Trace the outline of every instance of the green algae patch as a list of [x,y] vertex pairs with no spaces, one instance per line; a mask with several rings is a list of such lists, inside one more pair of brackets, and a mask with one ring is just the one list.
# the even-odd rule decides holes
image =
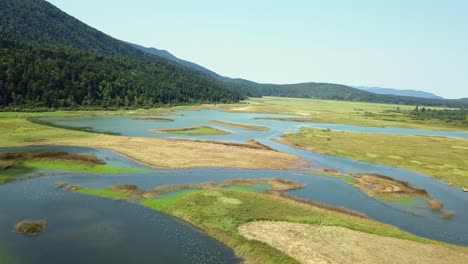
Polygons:
[[225,135],[230,134],[230,132],[206,126],[199,126],[195,127],[185,128],[175,129],[153,130],[149,131],[153,133],[165,134],[186,135],[196,136],[211,135]]
[[118,168],[103,164],[99,164],[95,165],[77,162],[70,161],[56,160],[35,160],[33,161],[28,161],[24,163],[25,166],[32,169],[49,170],[53,170],[71,172],[77,173],[98,174],[117,174],[128,173],[145,172],[149,170],[137,169]]
[[73,173],[100,174],[112,174],[131,173],[146,172],[151,170],[143,169],[134,169],[113,167],[105,164],[94,155],[69,153],[65,152],[33,151],[29,152],[0,153],[0,185],[13,181],[45,176],[46,174],[40,171],[41,170],[69,172]]

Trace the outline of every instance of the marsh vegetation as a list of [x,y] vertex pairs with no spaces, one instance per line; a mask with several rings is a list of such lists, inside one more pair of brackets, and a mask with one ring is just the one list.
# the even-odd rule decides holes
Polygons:
[[216,135],[223,135],[230,134],[230,132],[206,126],[195,126],[197,127],[184,128],[174,129],[152,130],[149,132],[163,134],[186,135],[193,136]]
[[25,220],[18,223],[14,226],[14,230],[18,233],[25,235],[32,236],[36,236],[41,234],[45,231],[46,227],[46,223],[45,221],[35,220]]
[[[206,232],[209,235],[233,249],[235,253],[245,261],[251,263],[297,263],[302,260],[295,255],[261,239],[253,237],[246,236],[245,226],[255,219],[261,219],[269,221],[304,224],[330,228],[332,230],[354,230],[353,237],[367,236],[364,234],[374,234],[375,239],[382,242],[393,238],[394,245],[409,244],[414,247],[404,249],[406,254],[411,255],[416,254],[415,248],[425,248],[436,249],[445,253],[450,252],[459,254],[457,258],[466,259],[463,249],[422,238],[403,232],[396,228],[370,220],[364,217],[356,216],[351,212],[324,205],[321,207],[315,206],[313,202],[308,203],[292,199],[282,195],[283,191],[303,187],[299,184],[279,179],[260,180],[232,180],[219,184],[209,183],[197,185],[165,186],[156,188],[160,194],[170,190],[175,195],[164,195],[151,198],[142,198],[138,201],[142,205],[185,220]],[[225,187],[234,185],[238,186],[253,185],[266,182],[272,185],[271,190],[263,193],[248,191],[241,189],[229,189]],[[128,190],[134,191],[139,190],[136,186],[120,187],[113,186],[106,190],[113,188],[115,192],[124,193]],[[289,244],[300,245],[303,241],[303,236],[288,236]],[[328,245],[334,241],[332,238],[324,235],[322,240],[315,241],[321,246]],[[277,235],[284,231],[273,231],[269,230],[263,235],[268,236]],[[368,259],[372,257],[370,251],[360,256]],[[301,244],[306,248],[312,249],[310,245]],[[179,190],[187,188],[184,193]],[[366,243],[367,247],[372,243]],[[93,195],[97,193],[86,193]]]
[[[404,168],[430,176],[444,181],[449,184],[462,188],[468,186],[468,158],[468,140],[437,137],[394,135],[384,135],[361,133],[330,131],[310,128],[302,128],[298,133],[287,133],[280,141],[294,147],[308,150],[319,153],[344,157],[352,159]],[[331,141],[327,140],[329,138],[333,139]]]
[[208,123],[210,123],[223,126],[231,127],[245,130],[256,131],[266,131],[270,130],[270,128],[262,126],[252,125],[243,124],[226,122],[215,120],[209,120]]

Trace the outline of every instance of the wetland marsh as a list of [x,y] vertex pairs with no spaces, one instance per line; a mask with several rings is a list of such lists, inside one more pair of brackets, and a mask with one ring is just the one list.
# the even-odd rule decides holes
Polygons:
[[[0,186],[0,198],[15,202],[0,205],[0,210],[6,213],[0,217],[1,236],[0,244],[9,250],[0,257],[17,258],[17,263],[28,263],[28,258],[37,258],[42,250],[51,250],[59,234],[63,239],[59,242],[70,247],[70,252],[77,250],[78,233],[65,229],[66,222],[74,223],[79,231],[88,235],[96,246],[84,249],[94,262],[101,260],[97,253],[99,248],[104,248],[108,254],[121,251],[129,255],[137,254],[144,263],[155,250],[144,245],[166,239],[165,252],[158,250],[162,260],[177,263],[200,263],[184,257],[191,252],[199,251],[205,263],[233,263],[248,259],[258,263],[271,259],[294,263],[298,260],[291,258],[280,249],[243,238],[236,230],[248,219],[265,219],[314,224],[315,217],[322,219],[317,210],[330,217],[327,225],[344,227],[382,236],[434,244],[441,242],[464,246],[468,246],[468,234],[466,230],[468,196],[459,189],[423,174],[400,168],[366,162],[293,147],[276,141],[285,133],[295,133],[302,127],[321,128],[320,133],[344,133],[335,130],[375,133],[383,137],[395,133],[404,137],[420,139],[419,133],[432,140],[434,135],[443,136],[455,146],[463,146],[468,133],[452,131],[370,127],[302,122],[303,120],[283,120],[298,116],[252,113],[234,113],[211,109],[184,111],[161,111],[164,115],[132,114],[118,115],[74,116],[64,117],[51,113],[51,117],[34,114],[0,114],[3,134],[1,152],[9,155],[30,156],[34,153],[58,153],[53,162],[70,162],[61,156],[95,157],[98,163],[90,164],[83,162],[61,166],[44,166],[48,159],[33,159],[23,163],[34,162],[24,179]],[[22,257],[20,252],[35,242],[6,232],[23,219],[47,219],[47,231],[37,238],[42,241],[39,248]],[[86,208],[92,207],[93,214],[102,224],[95,237],[88,234],[97,228],[73,218],[61,218],[54,208],[66,208],[69,212],[84,210],[79,201],[86,201]],[[154,134],[151,130],[174,130],[207,126],[230,132],[222,135],[172,134]],[[334,212],[333,207],[343,207],[373,220],[358,220],[352,217],[345,225],[340,212]],[[295,182],[299,186],[275,191],[267,179],[274,178]],[[449,217],[443,217],[442,212],[432,210],[428,200],[442,200],[444,210],[455,213]],[[311,210],[309,220],[294,217],[298,210]],[[63,260],[60,255],[48,259],[41,254],[41,263]],[[388,177],[388,181],[379,180],[365,176],[376,174]],[[253,217],[252,213],[263,207],[272,209]],[[289,204],[283,210],[273,206],[272,202]],[[200,231],[168,215],[187,221],[198,227]],[[170,236],[171,229],[181,230],[181,236]],[[165,122],[153,121],[169,116],[172,121]],[[394,197],[401,189],[409,190],[402,196]],[[186,244],[180,241],[185,235],[191,238]],[[114,258],[115,263],[125,263],[125,259]],[[115,241],[109,246],[100,246],[109,240]],[[246,127],[263,127],[268,129],[246,129]],[[135,248],[122,248],[130,242]],[[144,235],[144,228],[154,230]],[[246,184],[246,180],[253,180],[256,184]],[[34,124],[27,120],[35,115]],[[120,153],[126,157],[113,152],[94,148],[106,149]],[[210,219],[204,224],[198,219]],[[39,145],[66,145],[70,146],[43,146]],[[30,179],[29,175],[42,176]],[[223,106],[229,111],[234,107]],[[105,166],[106,170],[99,170],[100,166]],[[212,219],[208,216],[217,211]],[[132,226],[134,220],[139,226]],[[154,194],[161,198],[150,197]]]

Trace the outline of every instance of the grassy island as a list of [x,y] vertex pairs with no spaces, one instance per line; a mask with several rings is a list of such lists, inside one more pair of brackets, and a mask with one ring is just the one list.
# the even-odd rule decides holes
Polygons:
[[238,129],[254,131],[266,131],[270,130],[270,128],[262,126],[250,125],[244,124],[232,123],[215,120],[210,120],[206,122],[218,125],[236,128]]
[[204,126],[198,126],[196,127],[185,128],[175,129],[153,130],[150,131],[153,133],[165,134],[184,135],[194,136],[215,135],[223,135],[230,134],[230,132],[210,127]]

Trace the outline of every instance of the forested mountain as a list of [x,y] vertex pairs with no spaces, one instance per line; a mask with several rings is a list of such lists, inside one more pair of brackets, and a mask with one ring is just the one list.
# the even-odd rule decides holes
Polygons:
[[409,89],[403,90],[390,88],[374,87],[370,87],[360,86],[358,87],[354,87],[356,88],[370,92],[378,94],[394,95],[403,96],[407,96],[423,98],[432,99],[443,99],[443,98],[432,93],[422,91],[412,90],[407,90]]
[[149,107],[161,104],[205,102],[235,102],[245,97],[240,92],[202,72],[178,64],[161,57],[146,53],[124,42],[120,41],[92,28],[61,11],[50,3],[40,0],[0,0],[0,106],[53,107],[117,107],[121,106],[134,107]]
[[201,73],[195,73],[190,69],[183,67],[176,67],[172,64],[164,65],[155,61],[105,55],[54,47],[38,47],[6,41],[0,41],[0,106],[25,107],[50,107],[73,108],[82,106],[93,107],[151,107],[163,104],[198,103],[207,102],[234,102],[243,98],[237,91],[230,89],[220,82]]
[[325,83],[305,83],[281,85],[271,84],[261,84],[241,79],[231,79],[224,82],[238,84],[240,89],[250,96],[275,96],[301,98],[309,98],[333,100],[368,102],[383,103],[398,104],[415,105],[438,106],[459,108],[468,107],[468,101],[463,99],[454,100],[442,99],[432,99],[413,97],[403,96],[385,95],[377,94],[361,90],[344,85]]
[[322,83],[308,83],[284,85],[262,84],[246,80],[223,77],[197,64],[179,59],[168,52],[127,43],[113,38],[91,27],[68,15],[48,2],[41,0],[0,0],[0,41],[0,71],[0,107],[16,107],[20,106],[39,107],[117,107],[121,106],[136,107],[148,107],[170,103],[215,102],[234,102],[247,96],[278,96],[404,104],[415,104],[433,106],[468,107],[468,100],[447,100],[381,95],[359,90],[345,85]]
[[23,43],[41,45],[74,48],[87,51],[112,55],[122,55],[136,57],[145,57],[144,53],[121,41],[113,38],[87,25],[62,11],[53,5],[43,0],[0,0],[0,35],[2,39]]
[[333,100],[352,101],[368,102],[385,103],[402,104],[419,105],[436,106],[457,107],[468,107],[468,101],[463,99],[457,100],[447,100],[440,98],[429,98],[375,93],[359,89],[344,85],[328,83],[312,83],[314,82],[305,83],[280,85],[274,84],[263,84],[243,79],[230,78],[221,76],[197,64],[182,60],[176,57],[170,53],[164,50],[160,50],[153,48],[147,48],[132,44],[143,51],[154,55],[161,56],[168,59],[182,64],[188,67],[207,73],[242,92],[242,93],[252,97],[271,96],[305,98],[309,98]]

